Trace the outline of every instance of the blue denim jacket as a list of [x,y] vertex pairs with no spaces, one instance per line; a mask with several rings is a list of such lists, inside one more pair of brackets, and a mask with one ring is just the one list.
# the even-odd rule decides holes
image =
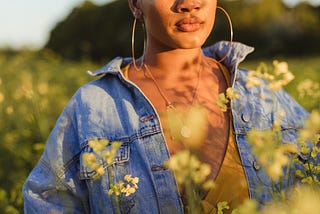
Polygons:
[[[118,57],[100,69],[90,74],[104,76],[81,87],[68,103],[58,120],[47,141],[45,150],[41,158],[25,182],[23,189],[26,213],[114,213],[114,203],[107,193],[110,186],[110,176],[105,175],[100,179],[95,179],[96,173],[83,165],[82,154],[89,151],[88,140],[96,138],[122,142],[113,164],[108,166],[102,163],[107,172],[112,174],[111,179],[116,183],[128,173],[140,178],[139,187],[134,195],[131,213],[183,213],[183,207],[174,176],[169,170],[162,167],[165,161],[170,158],[158,115],[151,103],[143,94],[140,89],[131,82],[125,79],[120,69],[132,60]],[[270,129],[280,111],[285,111],[285,117],[281,118],[281,126],[285,143],[294,143],[297,136],[297,129],[301,128],[303,120],[308,116],[307,112],[302,108],[287,94],[283,91],[273,94],[263,87],[246,89],[245,84],[248,71],[244,69],[239,69],[238,65],[253,48],[237,43],[233,43],[231,53],[223,63],[231,73],[232,85],[239,94],[241,98],[232,102],[235,137],[248,184],[250,197],[254,198],[263,203],[270,200],[270,180],[257,162],[246,139],[246,134],[251,128],[262,129]],[[205,55],[218,59],[224,56],[228,52],[229,43],[221,42],[203,50]],[[267,99],[258,98],[262,89]]]

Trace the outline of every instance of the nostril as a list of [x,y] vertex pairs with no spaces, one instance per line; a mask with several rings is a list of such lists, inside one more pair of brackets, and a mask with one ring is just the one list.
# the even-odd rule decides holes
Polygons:
[[188,12],[191,11],[187,8],[180,8],[180,11],[183,12]]
[[178,12],[182,12],[183,13],[196,11],[201,9],[201,5],[197,4],[189,4],[183,3],[185,4],[181,4],[177,6],[177,10]]

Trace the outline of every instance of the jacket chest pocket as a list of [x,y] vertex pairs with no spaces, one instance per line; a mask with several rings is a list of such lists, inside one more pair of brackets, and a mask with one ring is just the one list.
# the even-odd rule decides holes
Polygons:
[[88,145],[84,147],[80,155],[80,180],[86,180],[93,183],[99,180],[103,182],[105,187],[109,189],[110,182],[112,183],[121,180],[125,174],[129,174],[128,164],[130,157],[130,148],[129,144],[123,144],[115,150],[113,154],[112,153],[113,148],[112,147],[112,142],[103,148],[100,148],[98,152],[89,146]]

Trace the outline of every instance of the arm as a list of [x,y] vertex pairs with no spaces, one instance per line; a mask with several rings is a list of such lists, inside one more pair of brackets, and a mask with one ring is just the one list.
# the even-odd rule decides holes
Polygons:
[[23,187],[24,204],[25,214],[32,213],[88,213],[87,196],[87,191],[85,183],[79,179],[79,158],[80,148],[77,135],[75,114],[76,111],[74,107],[76,104],[76,100],[72,99],[67,106],[57,122],[56,126],[52,131],[47,141],[45,150],[40,160],[27,179]]

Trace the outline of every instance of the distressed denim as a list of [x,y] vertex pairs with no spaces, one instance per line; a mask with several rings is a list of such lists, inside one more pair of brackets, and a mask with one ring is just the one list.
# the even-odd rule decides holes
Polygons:
[[[183,208],[176,181],[172,172],[162,166],[170,157],[164,137],[158,114],[150,102],[138,87],[124,77],[121,72],[121,68],[131,62],[131,59],[118,57],[102,68],[94,72],[89,72],[94,76],[103,76],[81,87],[70,100],[58,120],[47,141],[45,150],[41,158],[25,182],[23,189],[25,205],[25,213],[115,213],[114,202],[107,193],[111,184],[123,179],[124,175],[129,174],[140,179],[137,191],[130,202],[134,205],[131,209],[131,213],[183,213]],[[303,126],[303,121],[309,114],[287,94],[283,91],[273,93],[264,86],[247,89],[245,86],[248,70],[238,68],[239,64],[253,48],[234,42],[228,57],[223,63],[230,71],[233,88],[239,93],[240,98],[233,101],[231,106],[232,110],[235,138],[248,183],[250,197],[257,199],[262,204],[270,200],[270,187],[271,181],[259,165],[251,150],[246,138],[246,133],[253,128],[263,130],[269,130],[276,118],[281,119],[281,127],[283,135],[284,143],[295,143],[297,136],[297,130]],[[88,141],[97,138],[123,142],[116,155],[113,164],[107,166],[103,161],[101,164],[107,172],[100,179],[96,179],[96,172],[85,166],[82,159],[84,152],[90,152]],[[230,43],[226,42],[221,42],[203,50],[205,55],[218,59],[222,58],[228,51]],[[279,117],[280,110],[285,112],[285,117]],[[261,90],[267,98],[260,99]]]

